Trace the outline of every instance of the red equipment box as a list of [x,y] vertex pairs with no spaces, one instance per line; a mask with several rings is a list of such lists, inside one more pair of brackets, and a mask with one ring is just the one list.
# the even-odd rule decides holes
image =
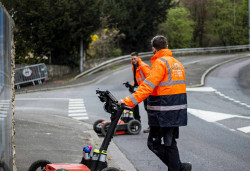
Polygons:
[[54,171],[58,169],[64,169],[68,171],[91,171],[88,167],[82,164],[77,164],[61,163],[63,164],[59,163],[57,164],[47,164],[45,170],[46,171]]

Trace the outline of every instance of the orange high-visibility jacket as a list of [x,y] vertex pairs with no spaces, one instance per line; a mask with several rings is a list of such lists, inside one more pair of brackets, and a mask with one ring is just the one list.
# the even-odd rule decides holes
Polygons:
[[147,104],[148,102],[147,108],[148,112],[149,124],[151,126],[170,127],[181,126],[187,125],[187,101],[186,92],[185,75],[185,71],[183,65],[179,61],[172,57],[172,52],[168,49],[162,49],[155,54],[151,59],[152,64],[149,75],[143,82],[139,87],[136,92],[129,96],[123,99],[124,103],[129,107],[133,107],[148,97]]
[[[144,81],[147,76],[149,76],[150,69],[149,65],[145,63],[139,58],[138,61],[138,66],[136,70],[135,77],[138,84],[139,85]],[[133,73],[135,72],[134,70],[134,66],[132,62],[131,61]],[[132,84],[135,85],[135,83]]]

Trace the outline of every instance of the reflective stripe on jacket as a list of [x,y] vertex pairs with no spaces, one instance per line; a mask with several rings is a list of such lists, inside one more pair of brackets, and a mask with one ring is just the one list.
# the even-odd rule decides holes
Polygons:
[[[138,66],[136,70],[135,77],[138,84],[139,85],[143,82],[148,75],[149,75],[150,69],[149,65],[145,63],[139,58],[138,61]],[[133,73],[135,72],[134,69],[133,62],[132,64],[131,62],[132,66]],[[135,83],[132,84],[135,85]]]
[[187,125],[187,99],[186,94],[185,73],[183,65],[179,61],[172,57],[172,52],[168,49],[162,49],[155,54],[151,59],[152,66],[150,70],[149,76],[144,80],[135,93],[123,99],[124,103],[128,106],[132,107],[136,105],[145,99],[149,96],[147,110],[148,108],[149,125],[152,126],[168,127],[181,126]]

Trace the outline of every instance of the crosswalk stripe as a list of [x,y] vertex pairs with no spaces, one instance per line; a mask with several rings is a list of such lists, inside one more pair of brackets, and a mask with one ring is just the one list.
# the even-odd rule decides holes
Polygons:
[[68,110],[68,113],[76,113],[83,112],[83,113],[87,111],[85,110]]
[[89,119],[88,116],[84,103],[84,100],[82,99],[69,99],[68,112],[68,116],[78,120],[84,120]]
[[238,128],[236,129],[245,133],[249,133],[250,131],[250,126],[248,126],[246,127]]
[[85,100],[81,99],[69,99],[69,102],[83,102]]
[[85,110],[85,107],[82,106],[78,107],[73,106],[75,107],[73,107],[69,106],[68,109],[71,110],[75,110],[80,109]]
[[74,113],[72,114],[67,115],[73,117],[76,116],[87,116],[87,113]]
[[70,102],[69,106],[72,107],[76,106],[74,107],[80,106],[84,106],[84,103],[74,104],[76,103],[72,104]]
[[72,117],[75,119],[80,120],[84,120],[88,119],[87,115],[86,117]]
[[70,102],[69,105],[84,105],[84,102]]

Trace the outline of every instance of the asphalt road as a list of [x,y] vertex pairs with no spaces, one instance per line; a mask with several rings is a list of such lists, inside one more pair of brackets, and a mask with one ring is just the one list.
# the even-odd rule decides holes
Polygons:
[[[204,87],[192,88],[188,88],[188,107],[189,117],[188,126],[180,128],[180,138],[178,141],[181,159],[183,161],[190,161],[193,165],[193,170],[221,171],[226,170],[249,170],[250,150],[249,146],[250,138],[247,127],[250,126],[249,98],[247,81],[249,81],[248,72],[243,70],[249,69],[249,58],[243,58],[242,60],[238,60],[222,65],[211,72],[206,78]],[[55,116],[64,116],[77,119],[78,116],[70,115],[70,102],[78,99],[82,100],[86,111],[82,118],[82,122],[92,124],[98,119],[109,120],[109,114],[104,112],[102,103],[100,103],[95,92],[97,88],[110,90],[118,99],[122,98],[129,94],[128,90],[121,83],[132,80],[131,65],[124,65],[118,71],[107,70],[94,76],[99,80],[94,83],[65,89],[61,89],[49,91],[37,92],[16,95],[16,115],[23,113],[27,114],[25,119],[36,117],[42,120],[46,117]],[[113,140],[117,146],[138,171],[167,170],[167,167],[147,148],[146,143],[148,135],[141,132],[139,135],[125,135],[115,136]],[[187,76],[188,86],[191,87],[200,84],[200,80],[204,72],[213,65],[238,57],[246,54],[235,54],[225,55],[211,55],[206,57],[202,56],[177,58],[184,64],[187,71]],[[142,120],[142,125],[143,129],[147,128],[147,116],[141,103],[140,108]],[[74,161],[77,161],[77,155],[76,144],[72,147],[69,142],[70,149],[65,152],[73,151]],[[33,124],[33,128],[36,128],[39,134],[39,124]],[[70,130],[64,134],[70,139]],[[59,154],[64,153],[58,149],[55,151]],[[73,132],[72,136],[79,136]],[[39,146],[39,137],[36,137]],[[123,161],[117,161],[122,165]],[[52,156],[56,159],[56,154]],[[240,72],[241,76],[237,76]],[[62,140],[65,142],[67,138]],[[58,139],[61,136],[57,135]]]

